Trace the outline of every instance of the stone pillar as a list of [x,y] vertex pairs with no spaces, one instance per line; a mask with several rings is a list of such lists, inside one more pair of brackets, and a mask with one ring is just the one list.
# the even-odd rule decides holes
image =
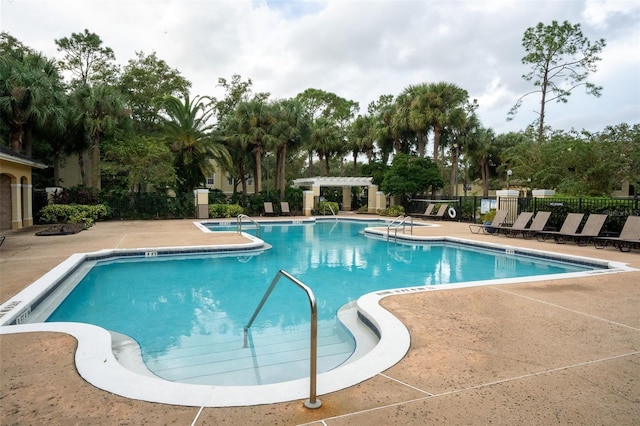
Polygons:
[[312,216],[312,212],[314,205],[314,191],[310,190],[306,190],[304,191],[303,192],[303,215],[306,216]]
[[343,189],[342,206],[342,210],[346,211],[350,211],[351,209],[351,187],[347,186],[344,186]]
[[209,215],[208,208],[208,199],[209,189],[194,189],[194,195],[196,210],[196,219],[208,219]]
[[22,185],[18,183],[13,183],[10,185],[11,191],[11,197],[12,201],[11,210],[11,228],[14,230],[20,229],[23,227],[22,216],[22,193],[21,189]]
[[503,210],[507,210],[508,212],[506,220],[506,223],[513,223],[518,215],[518,204],[519,190],[496,190],[497,208]]

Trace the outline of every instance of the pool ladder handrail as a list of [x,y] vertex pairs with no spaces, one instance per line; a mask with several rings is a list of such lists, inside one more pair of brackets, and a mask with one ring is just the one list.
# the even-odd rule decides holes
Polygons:
[[400,215],[400,216],[396,217],[393,221],[388,224],[387,229],[387,242],[390,238],[390,231],[392,226],[394,226],[394,240],[398,241],[397,240],[397,232],[398,228],[402,227],[402,231],[404,234],[407,225],[406,221],[410,219],[410,227],[411,235],[413,235],[413,217]]
[[310,398],[304,402],[305,408],[314,409],[321,407],[321,402],[316,396],[317,368],[317,308],[316,299],[312,290],[306,285],[281,268],[272,281],[255,311],[247,324],[244,328],[244,347],[248,348],[248,331],[270,295],[282,276],[284,276],[306,293],[310,305],[311,315],[310,346]]
[[335,213],[330,204],[327,204],[327,205],[332,213],[336,221],[338,220],[336,213]]
[[251,222],[256,226],[256,235],[259,239],[261,235],[261,228],[260,224],[249,216],[244,214],[241,214],[237,216],[237,232],[240,233],[242,232],[242,221],[243,219],[247,219]]

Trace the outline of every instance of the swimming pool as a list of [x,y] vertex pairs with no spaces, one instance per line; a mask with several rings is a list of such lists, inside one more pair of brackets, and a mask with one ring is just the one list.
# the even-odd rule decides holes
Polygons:
[[[221,281],[256,281],[255,276],[265,276],[261,291],[246,291],[258,301],[276,271],[271,269],[281,267],[268,265],[269,258],[274,258],[278,264],[289,262],[283,267],[313,287],[320,287],[325,283],[339,283],[341,287],[360,289],[360,279],[376,283],[371,289],[364,288],[365,292],[375,291],[380,297],[393,292],[385,290],[394,287],[414,287],[414,291],[423,291],[428,287],[433,288],[451,277],[469,282],[484,279],[478,273],[486,270],[490,274],[498,270],[505,279],[519,276],[514,258],[518,253],[510,248],[484,247],[495,254],[491,263],[485,260],[478,263],[482,268],[469,263],[458,253],[449,250],[447,238],[442,238],[431,241],[427,244],[409,241],[402,244],[371,238],[365,238],[359,233],[367,224],[350,224],[343,226],[334,222],[319,222],[316,226],[306,225],[262,227],[262,238],[276,247],[259,254],[260,247],[254,247],[250,250],[236,251],[224,258],[215,258],[215,262],[234,263],[232,278],[223,279],[221,273],[203,274],[206,279],[202,285],[206,285],[212,278]],[[96,270],[104,267],[117,276],[116,282],[125,282],[127,277],[135,277],[141,274],[129,268],[142,264],[136,255],[152,262],[154,269],[165,271],[150,281],[157,283],[166,278],[170,282],[182,279],[182,275],[171,277],[167,265],[174,260],[166,258],[160,252],[132,252],[123,263],[127,267],[125,272],[119,275],[110,270],[111,265],[121,262],[109,258],[106,254],[94,255],[90,262],[97,261],[102,263]],[[301,317],[308,317],[308,313],[298,313],[286,303],[291,292],[290,288],[274,300],[284,297],[287,318],[282,318],[282,304],[274,304],[275,311],[265,313],[267,329],[295,327],[302,324]],[[423,266],[429,273],[420,273],[418,278],[403,279],[400,271],[412,264]],[[233,331],[233,309],[224,304],[224,326]],[[202,272],[204,263],[212,262],[208,256],[185,256],[200,263],[191,268]],[[333,313],[344,301],[333,302],[330,298],[324,301],[323,311]],[[423,255],[440,251],[439,257],[446,260],[435,264],[426,261]],[[168,302],[154,296],[155,303],[151,310],[172,310],[165,309]],[[242,326],[255,306],[240,306],[244,319],[238,323]],[[582,260],[583,265],[571,265],[571,273],[583,270],[585,265],[598,266]],[[383,335],[387,334],[376,315],[372,315],[374,324]],[[544,256],[539,255],[527,257],[526,264],[538,263]],[[130,290],[131,299],[140,302],[147,291],[137,294]],[[292,248],[291,237],[304,242],[303,248]],[[115,320],[134,322],[129,315],[115,315]],[[484,256],[478,245],[466,244],[467,248]],[[315,283],[313,278],[323,276],[318,272],[323,268],[327,269],[325,278]],[[203,292],[197,292],[200,299],[219,299]],[[556,274],[556,262],[551,262],[547,273]],[[189,292],[175,291],[176,298],[189,297]],[[347,295],[346,300],[356,300],[361,293],[354,296]],[[385,260],[382,264],[372,267],[374,260]],[[255,263],[258,268],[250,274],[249,267]],[[355,238],[353,242],[346,244],[346,237]],[[364,278],[353,278],[364,271]],[[161,326],[167,327],[168,320],[163,320]],[[208,337],[211,330],[205,330],[204,338]],[[217,315],[222,311],[211,311]],[[246,270],[246,278],[241,274]]]

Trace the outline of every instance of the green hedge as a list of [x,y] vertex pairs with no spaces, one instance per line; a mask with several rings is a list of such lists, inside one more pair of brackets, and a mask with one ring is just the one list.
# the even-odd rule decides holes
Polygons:
[[209,218],[229,218],[236,217],[244,212],[243,208],[237,204],[212,204],[208,206]]
[[90,228],[98,220],[107,217],[110,213],[108,207],[103,204],[92,205],[70,204],[54,204],[46,206],[40,210],[40,221],[47,223],[84,223],[86,228]]

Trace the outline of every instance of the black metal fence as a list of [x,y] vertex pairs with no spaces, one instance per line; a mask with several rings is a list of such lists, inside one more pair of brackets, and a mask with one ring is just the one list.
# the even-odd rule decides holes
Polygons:
[[551,216],[547,224],[549,228],[559,229],[568,213],[584,213],[586,218],[590,213],[606,214],[608,217],[603,228],[603,232],[614,233],[619,233],[628,215],[640,216],[640,198],[627,199],[597,198],[561,197],[543,198],[522,197],[518,198],[504,197],[499,198],[500,205],[497,204],[496,196],[487,198],[475,196],[450,198],[416,199],[410,201],[406,209],[407,214],[422,214],[429,203],[448,203],[456,210],[454,219],[446,215],[444,219],[476,223],[481,221],[481,207],[489,205],[494,208],[505,209],[512,212],[508,220],[513,221],[518,214],[525,211],[535,212],[542,211],[551,211]]

